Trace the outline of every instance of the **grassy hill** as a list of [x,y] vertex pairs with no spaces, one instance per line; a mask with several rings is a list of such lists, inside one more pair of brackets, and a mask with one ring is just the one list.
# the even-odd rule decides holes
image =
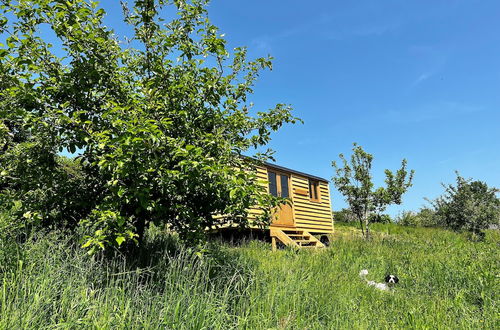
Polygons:
[[[375,237],[370,243],[359,239],[359,232],[347,225],[336,225],[337,233],[331,247],[320,251],[303,251],[283,250],[272,253],[268,244],[256,241],[247,242],[238,247],[215,243],[208,248],[207,257],[200,258],[197,254],[181,248],[173,238],[156,233],[150,235],[147,249],[130,258],[119,256],[111,261],[102,257],[89,257],[62,235],[50,233],[9,250],[7,242],[0,243],[0,329],[53,327],[58,328],[92,327],[101,328],[146,328],[217,329],[239,328],[272,329],[380,328],[499,328],[500,234],[496,231],[489,231],[484,242],[472,243],[462,235],[443,230],[383,225],[374,225]],[[358,278],[359,270],[369,269],[369,279],[381,282],[387,273],[397,274],[401,281],[393,292],[382,292],[368,286]]]

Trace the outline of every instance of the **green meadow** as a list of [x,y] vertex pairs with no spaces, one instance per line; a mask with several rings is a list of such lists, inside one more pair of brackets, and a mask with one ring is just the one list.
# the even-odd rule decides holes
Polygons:
[[[21,245],[0,241],[0,329],[87,328],[249,329],[406,328],[433,329],[492,329],[500,327],[499,304],[500,261],[499,257],[500,235],[498,231],[488,231],[484,242],[471,242],[464,235],[440,229],[414,228],[395,225],[374,225],[375,236],[370,242],[360,239],[358,231],[349,225],[337,224],[330,248],[316,251],[298,251],[287,249],[271,252],[269,243],[248,240],[234,244],[215,242],[209,244],[203,256],[185,249],[175,239],[157,231],[150,231],[145,249],[128,258],[116,254],[113,258],[88,255],[63,234],[48,233],[31,238]],[[401,280],[393,292],[383,292],[368,286],[357,276],[361,269],[369,269],[368,279],[381,282],[387,273],[396,274]]]

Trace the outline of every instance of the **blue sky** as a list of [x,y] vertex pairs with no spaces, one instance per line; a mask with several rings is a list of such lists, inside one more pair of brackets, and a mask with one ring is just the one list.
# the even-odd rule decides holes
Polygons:
[[[416,210],[426,203],[423,197],[434,198],[442,193],[441,182],[454,182],[456,169],[464,176],[486,181],[490,185],[500,187],[500,32],[500,2],[483,0],[379,1],[214,0],[209,6],[210,19],[225,33],[230,47],[247,46],[251,57],[271,55],[275,57],[273,72],[264,72],[251,99],[257,109],[267,109],[280,102],[291,104],[305,123],[286,127],[275,135],[271,147],[275,149],[278,164],[330,179],[333,174],[330,161],[338,158],[339,153],[350,154],[353,142],[357,142],[374,155],[374,179],[377,184],[383,184],[383,169],[397,169],[402,158],[407,158],[409,167],[416,170],[414,185],[405,196],[403,205],[388,208],[388,212],[394,215],[403,210]],[[103,2],[105,8],[110,9],[107,20],[120,33],[127,33],[117,25],[120,19],[118,2]],[[334,211],[345,206],[342,196],[332,188],[332,200]]]
[[[211,2],[210,17],[226,36],[232,46],[247,45],[252,56],[274,55],[274,71],[262,75],[252,100],[258,108],[267,108],[278,102],[290,103],[305,123],[287,127],[275,135],[272,144],[279,164],[328,178],[332,177],[331,161],[338,158],[339,153],[350,154],[352,143],[357,142],[374,155],[374,180],[383,184],[383,169],[397,169],[402,158],[407,158],[409,167],[416,170],[414,185],[405,196],[403,205],[389,208],[389,213],[395,214],[401,210],[416,210],[426,203],[424,197],[434,198],[442,193],[441,182],[454,182],[456,169],[464,176],[486,181],[490,185],[500,187],[500,1],[494,1],[275,1],[247,1],[221,0]],[[344,207],[343,197],[333,190],[333,206],[335,210]]]
[[[278,164],[330,179],[333,174],[330,161],[337,159],[339,153],[350,154],[353,142],[357,142],[374,155],[374,178],[377,184],[383,184],[383,169],[397,169],[402,158],[407,158],[409,167],[416,170],[414,185],[405,196],[403,205],[388,208],[388,212],[393,215],[402,210],[416,210],[426,203],[424,197],[434,198],[442,193],[441,182],[454,182],[456,169],[464,176],[486,181],[490,185],[500,187],[500,1],[475,0],[465,1],[452,0],[378,1],[214,0],[209,6],[210,18],[226,36],[230,47],[248,46],[250,57],[271,55],[275,57],[273,72],[264,72],[251,99],[257,110],[267,109],[278,103],[288,103],[305,123],[286,127],[275,135],[271,147],[275,149]],[[103,1],[103,7],[109,11],[106,21],[119,34],[126,34],[118,1]],[[345,206],[342,196],[332,188],[333,209],[337,210]]]

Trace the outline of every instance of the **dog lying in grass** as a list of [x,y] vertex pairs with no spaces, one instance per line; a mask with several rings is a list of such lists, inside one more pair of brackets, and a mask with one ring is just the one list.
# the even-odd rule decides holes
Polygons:
[[368,270],[364,269],[360,271],[359,276],[370,286],[372,286],[380,290],[384,291],[388,291],[393,289],[394,285],[398,283],[399,281],[398,277],[394,275],[390,274],[385,277],[385,282],[387,283],[378,283],[374,281],[370,281],[365,278],[368,274]]

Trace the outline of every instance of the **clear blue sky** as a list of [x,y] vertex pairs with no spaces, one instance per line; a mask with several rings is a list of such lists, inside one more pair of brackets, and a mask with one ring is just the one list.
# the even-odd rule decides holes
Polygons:
[[[408,159],[409,167],[416,170],[414,185],[407,194],[401,207],[390,207],[389,212],[394,214],[401,210],[416,210],[425,203],[424,197],[432,198],[442,193],[441,182],[454,182],[456,169],[464,176],[486,181],[490,185],[500,187],[500,1],[420,1],[302,1],[221,0],[212,2],[209,9],[212,20],[226,34],[231,46],[247,45],[252,56],[274,55],[274,71],[262,75],[253,99],[257,107],[267,108],[278,102],[290,103],[305,123],[285,128],[276,135],[272,144],[279,164],[328,178],[334,174],[330,164],[341,153],[350,153],[352,142],[357,142],[374,155],[374,179],[381,184],[383,179],[383,168],[396,169],[403,157]],[[333,191],[333,206],[335,210],[344,206],[341,195]]]
[[[383,168],[396,169],[402,158],[407,158],[409,167],[416,170],[414,185],[406,195],[402,206],[389,208],[389,213],[395,214],[400,210],[416,210],[425,203],[424,197],[434,198],[442,192],[441,182],[454,182],[456,169],[464,176],[486,181],[490,185],[500,187],[500,1],[475,0],[467,1],[450,0],[378,1],[214,0],[209,7],[210,18],[226,35],[230,47],[247,46],[252,57],[271,55],[275,57],[274,70],[263,74],[251,99],[257,109],[266,109],[280,102],[292,104],[296,114],[306,122],[302,125],[288,126],[275,135],[272,143],[278,164],[327,178],[332,178],[331,161],[338,158],[339,153],[349,154],[354,141],[374,155],[374,178],[379,185],[383,180]],[[104,8],[110,9],[107,20],[112,27],[121,18],[118,1],[105,2]],[[344,207],[343,197],[333,190],[332,200],[334,211]]]

